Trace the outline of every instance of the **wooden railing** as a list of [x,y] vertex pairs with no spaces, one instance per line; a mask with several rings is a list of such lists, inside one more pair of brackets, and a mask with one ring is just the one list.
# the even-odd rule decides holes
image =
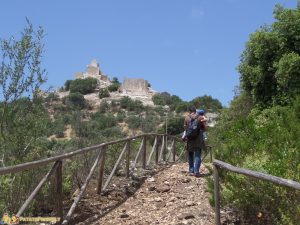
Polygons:
[[221,224],[220,211],[220,196],[219,171],[220,169],[224,169],[232,172],[259,179],[259,180],[263,180],[271,182],[281,186],[284,186],[292,188],[298,190],[300,190],[300,183],[295,181],[282,178],[263,173],[246,169],[235,167],[227,163],[215,159],[213,160],[214,176],[214,189],[215,211],[215,223],[216,225],[220,225]]
[[[0,168],[0,175],[11,174],[42,167],[53,163],[53,165],[47,174],[42,179],[26,200],[15,216],[20,217],[36,196],[43,186],[53,174],[56,178],[56,209],[57,215],[60,219],[60,223],[64,224],[68,224],[74,212],[85,192],[91,178],[97,167],[98,167],[98,176],[97,193],[99,194],[106,190],[111,180],[115,173],[117,168],[125,154],[126,164],[125,173],[127,178],[129,178],[130,166],[136,167],[138,159],[142,157],[142,168],[145,169],[153,160],[153,154],[155,164],[157,164],[161,161],[169,161],[171,156],[171,162],[175,162],[176,152],[176,141],[180,141],[180,139],[173,136],[158,134],[146,134],[104,143],[90,147],[83,148],[78,150],[40,160],[8,167]],[[76,197],[66,216],[64,216],[63,209],[63,196],[62,187],[63,179],[62,172],[62,167],[64,160],[92,151],[96,151],[97,155],[95,160],[83,184],[80,189],[79,193]],[[124,143],[124,147],[104,185],[103,186],[104,176],[104,169],[107,146]],[[133,163],[130,160],[131,147],[130,146],[131,141],[140,138],[142,139],[140,146]],[[147,159],[147,139],[150,137],[155,137],[154,143]],[[167,140],[171,143],[171,147],[167,148]],[[183,148],[179,156],[183,154],[184,150]],[[161,147],[159,147],[159,138],[161,142]]]

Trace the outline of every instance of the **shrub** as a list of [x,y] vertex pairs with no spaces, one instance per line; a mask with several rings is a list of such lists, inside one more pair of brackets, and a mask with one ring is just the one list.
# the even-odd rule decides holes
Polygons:
[[69,91],[70,89],[70,87],[72,80],[66,80],[64,84],[64,89],[65,91]]
[[113,92],[118,91],[119,87],[120,86],[116,84],[112,84],[108,86],[108,88],[109,92]]
[[85,94],[92,93],[95,89],[97,86],[98,82],[96,78],[92,78],[88,77],[89,78],[81,79],[77,79],[71,82],[70,87],[70,92],[73,93],[79,92],[80,93],[84,95]]
[[110,96],[109,92],[107,88],[100,88],[99,93],[99,97],[100,99],[105,98]]
[[129,128],[132,129],[136,129],[141,127],[143,119],[141,117],[135,116],[131,116],[127,118],[126,121],[128,125]]
[[83,109],[85,106],[85,101],[84,96],[80,93],[70,93],[68,97],[67,97],[65,101],[66,105],[68,105],[72,107],[77,107],[75,108]]
[[109,108],[109,105],[106,100],[102,100],[104,101],[101,101],[99,108],[99,112],[101,113],[105,113]]

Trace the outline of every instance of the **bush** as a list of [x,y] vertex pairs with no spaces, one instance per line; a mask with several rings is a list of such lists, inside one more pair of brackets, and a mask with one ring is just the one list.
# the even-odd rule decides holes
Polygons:
[[46,102],[52,101],[56,101],[59,100],[59,95],[57,93],[53,92],[49,93],[48,95],[45,99]]
[[77,108],[82,109],[85,107],[85,101],[84,96],[80,93],[70,93],[68,97],[66,98],[65,103],[66,105]]
[[64,89],[65,91],[69,91],[70,89],[70,87],[72,80],[66,80],[64,84]]
[[77,79],[71,82],[70,87],[70,92],[73,93],[79,92],[80,93],[84,95],[90,93],[91,93],[96,89],[98,82],[96,78],[95,78],[87,77],[89,78],[81,79]]
[[109,105],[106,100],[102,100],[104,101],[101,101],[99,108],[99,112],[101,113],[105,113],[109,108]]
[[[299,113],[300,97],[292,105],[286,106],[275,106],[262,110],[254,107],[249,114],[242,110],[238,112],[235,110],[224,110],[217,126],[213,131],[214,135],[214,143],[216,146],[216,158],[234,165],[240,167],[258,171],[296,181],[300,182],[300,169],[299,165],[300,153],[298,150],[300,146],[300,142],[299,135],[300,131],[299,120]],[[249,219],[256,219],[246,212],[257,212],[259,209],[263,213],[269,216],[270,224],[276,224],[279,220],[281,224],[296,224],[300,214],[299,208],[295,208],[296,199],[300,197],[297,193],[292,190],[288,191],[284,188],[280,188],[267,182],[255,181],[231,173],[225,174],[221,174],[224,182],[224,203],[235,207],[245,213],[245,217]],[[279,199],[275,204],[274,199]],[[256,213],[252,214],[256,217]]]
[[143,119],[141,117],[135,116],[131,116],[127,118],[126,121],[128,125],[129,128],[132,129],[136,129],[141,127]]
[[105,98],[110,96],[109,92],[107,88],[100,88],[99,93],[99,97],[100,99]]
[[119,87],[119,85],[117,84],[112,84],[108,86],[108,88],[109,92],[113,92],[118,91]]

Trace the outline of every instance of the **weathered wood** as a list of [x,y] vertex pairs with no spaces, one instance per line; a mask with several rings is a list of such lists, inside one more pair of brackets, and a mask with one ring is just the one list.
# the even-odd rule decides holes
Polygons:
[[176,159],[176,140],[174,137],[173,141],[174,140],[173,148],[172,149],[173,156],[172,159],[174,163]]
[[165,143],[164,145],[165,141],[165,136],[162,136],[162,140],[161,149],[160,150],[159,161],[161,161],[163,157],[164,149]]
[[163,148],[163,161],[166,161],[166,157],[167,147],[167,135],[165,135],[164,138],[165,140]]
[[167,146],[167,150],[168,150],[166,161],[169,161],[171,155],[173,151],[174,141],[175,141],[173,138],[171,145],[169,149],[168,148]]
[[101,158],[102,150],[100,149],[96,159],[86,179],[84,183],[81,187],[79,194],[75,197],[74,201],[62,224],[64,225],[68,224],[68,223],[72,216],[75,210],[79,203],[79,202],[83,196],[88,184],[89,184],[90,179],[92,178],[92,174],[93,174],[100,159]]
[[158,141],[159,137],[157,135],[156,137],[157,143],[156,144],[154,152],[155,150],[155,163],[157,166],[159,159],[159,154]]
[[136,155],[133,165],[133,167],[136,167],[136,162],[137,164],[138,159],[143,148],[143,144],[144,140],[143,138],[142,141],[140,145],[139,149]]
[[130,141],[127,141],[127,146],[126,161],[126,178],[129,178],[130,166],[130,151],[131,153]]
[[62,165],[63,161],[62,160],[58,160],[58,165],[56,171],[56,204],[57,210],[56,208],[57,214],[57,215],[60,219],[60,222],[62,222],[63,218],[63,194],[62,177]]
[[32,201],[44,184],[50,178],[53,173],[57,168],[59,164],[60,163],[56,162],[49,171],[42,179],[39,183],[34,190],[26,200],[24,204],[23,204],[15,216],[20,217],[22,214]]
[[101,194],[103,181],[104,172],[105,160],[106,151],[107,147],[106,146],[102,148],[102,152],[99,164],[98,177],[97,188],[96,192],[98,193],[96,194]]
[[[102,147],[110,145],[124,142],[145,136],[157,135],[155,134],[149,133],[151,134],[145,134],[119,140],[115,141],[108,142],[93,146],[80,149],[60,155],[40,160],[21,164],[13,166],[6,167],[0,168],[0,175],[12,173],[16,173],[22,171],[44,166],[52,162],[69,158],[76,156],[76,155],[86,153],[86,152],[96,150]],[[158,136],[163,136],[160,134],[158,134]]]
[[151,159],[154,152],[156,148],[157,142],[157,137],[156,135],[153,146],[151,151],[147,162],[147,166],[150,165]]
[[186,145],[181,151],[178,157],[178,160],[180,160],[183,154],[187,152],[186,149]]
[[267,174],[260,172],[249,170],[242,168],[234,167],[234,166],[229,164],[215,159],[213,162],[213,164],[217,166],[230,171],[233,172],[256,178],[263,180],[269,181],[276,184],[283,186],[289,187],[300,190],[300,183],[295,181],[282,178]]
[[126,143],[122,151],[119,156],[118,160],[117,160],[111,173],[106,181],[106,182],[103,188],[103,191],[106,190],[106,189],[110,182],[120,162],[123,156],[123,155],[127,148],[127,144],[129,143]]
[[147,139],[145,135],[143,138],[143,147],[142,162],[142,168],[145,169],[146,169],[146,148],[147,142],[146,144]]
[[215,209],[215,223],[216,225],[220,225],[221,224],[220,217],[220,198],[219,181],[219,174],[218,169],[216,165],[213,165],[214,177],[214,193]]

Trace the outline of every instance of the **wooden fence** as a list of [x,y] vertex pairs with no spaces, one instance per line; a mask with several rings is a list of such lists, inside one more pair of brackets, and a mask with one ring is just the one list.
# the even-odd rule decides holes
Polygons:
[[[111,180],[115,173],[118,166],[125,155],[126,166],[125,171],[126,177],[129,178],[130,166],[136,167],[138,161],[141,157],[142,167],[144,169],[153,161],[157,164],[161,161],[168,161],[175,162],[176,152],[176,142],[181,140],[173,136],[161,134],[144,134],[124,139],[105,143],[104,143],[90,147],[88,147],[56,156],[40,160],[17,165],[15,166],[0,168],[0,175],[11,174],[43,167],[52,163],[54,163],[49,171],[41,180],[17,212],[16,216],[20,217],[37,195],[43,186],[53,174],[56,180],[56,209],[57,215],[60,219],[60,224],[68,224],[74,212],[85,192],[94,172],[98,167],[98,176],[97,193],[99,194],[106,190]],[[64,160],[69,159],[75,156],[84,154],[88,152],[96,152],[97,156],[80,190],[68,212],[64,217],[63,210],[63,196],[62,187],[63,179],[62,172],[62,167]],[[103,185],[104,177],[104,171],[105,159],[107,152],[107,148],[108,146],[121,143],[125,144],[110,174]],[[136,139],[142,139],[141,143],[136,155],[133,164],[130,160],[131,149],[130,142]],[[147,155],[147,139],[150,137],[155,138],[151,151],[148,155],[148,159],[146,159]],[[184,150],[183,148],[179,156],[179,157],[183,154]],[[167,141],[172,145],[168,148]],[[161,145],[159,149],[159,140]]]
[[214,176],[214,189],[215,211],[215,224],[217,225],[221,225],[220,214],[220,198],[219,171],[220,169],[224,169],[235,173],[241,174],[261,180],[269,181],[278,185],[283,186],[289,187],[298,190],[300,190],[300,183],[295,181],[282,178],[263,173],[246,169],[235,167],[227,163],[215,159],[213,160]]

